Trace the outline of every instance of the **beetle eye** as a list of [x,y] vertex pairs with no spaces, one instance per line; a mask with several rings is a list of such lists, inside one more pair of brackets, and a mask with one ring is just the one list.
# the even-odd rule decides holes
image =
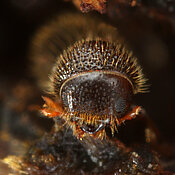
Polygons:
[[126,109],[127,105],[126,104],[126,100],[124,98],[120,97],[121,98],[118,98],[115,104],[115,108],[117,113],[123,113]]

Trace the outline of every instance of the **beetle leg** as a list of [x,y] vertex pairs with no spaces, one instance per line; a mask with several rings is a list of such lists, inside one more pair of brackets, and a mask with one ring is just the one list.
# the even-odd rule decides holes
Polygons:
[[57,116],[61,116],[65,113],[62,107],[62,105],[63,104],[59,103],[58,104],[51,100],[50,98],[46,97],[42,97],[45,102],[44,106],[40,110],[44,115],[50,118],[57,117]]
[[125,121],[127,120],[131,120],[135,118],[139,113],[142,109],[141,108],[140,106],[136,106],[136,107],[132,109],[132,111],[128,113],[128,114],[121,118],[118,118],[117,121],[118,126],[119,125]]

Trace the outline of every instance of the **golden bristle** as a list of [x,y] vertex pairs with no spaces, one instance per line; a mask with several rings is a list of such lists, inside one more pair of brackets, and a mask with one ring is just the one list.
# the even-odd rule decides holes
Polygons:
[[89,40],[84,40],[76,42],[73,46],[69,47],[58,59],[53,70],[51,77],[51,92],[58,95],[61,87],[64,82],[72,76],[81,73],[91,71],[107,71],[118,72],[122,74],[128,78],[132,84],[134,94],[141,92],[145,92],[147,88],[146,84],[146,80],[142,72],[142,69],[138,63],[137,58],[133,56],[132,52],[128,50],[125,46],[119,42],[113,43],[106,41],[101,40],[103,39],[95,40],[91,40],[87,39]]

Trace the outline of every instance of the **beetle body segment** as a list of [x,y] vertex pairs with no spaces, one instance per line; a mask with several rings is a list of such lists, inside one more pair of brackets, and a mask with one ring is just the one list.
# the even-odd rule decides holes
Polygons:
[[107,41],[104,41],[100,39],[96,40],[91,40],[83,40],[76,43],[65,51],[58,59],[52,72],[51,77],[51,87],[50,91],[54,94],[59,95],[60,88],[65,81],[73,76],[78,75],[84,72],[93,71],[111,71],[120,73],[121,76],[125,76],[130,82],[133,87],[133,92],[134,94],[145,91],[145,79],[141,68],[137,62],[137,59],[133,56],[132,52],[125,47],[118,41],[115,43],[111,43]]

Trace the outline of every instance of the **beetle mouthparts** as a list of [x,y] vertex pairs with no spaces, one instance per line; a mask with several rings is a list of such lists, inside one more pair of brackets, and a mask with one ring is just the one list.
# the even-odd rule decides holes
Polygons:
[[82,131],[83,131],[90,134],[94,134],[103,129],[104,129],[105,125],[104,127],[104,124],[100,123],[102,124],[100,124],[96,126],[93,125],[85,124],[80,127]]

